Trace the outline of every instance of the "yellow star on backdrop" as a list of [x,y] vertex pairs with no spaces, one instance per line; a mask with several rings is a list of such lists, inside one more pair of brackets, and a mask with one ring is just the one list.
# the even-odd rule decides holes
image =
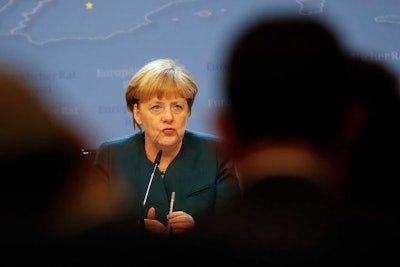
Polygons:
[[93,7],[93,3],[91,2],[87,2],[86,5],[87,10],[88,9],[92,9]]

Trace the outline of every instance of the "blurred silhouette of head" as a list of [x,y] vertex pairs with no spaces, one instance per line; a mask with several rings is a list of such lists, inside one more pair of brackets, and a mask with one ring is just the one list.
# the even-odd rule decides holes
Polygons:
[[[28,84],[21,73],[17,71],[1,69],[0,74],[0,123],[2,127],[0,134],[0,172],[2,216],[6,219],[1,222],[17,229],[22,234],[30,231],[29,227],[36,227],[40,217],[44,214],[62,187],[81,171],[83,165],[79,157],[82,146],[81,141],[77,135],[59,121],[52,117],[50,112],[34,93],[35,89],[32,84]],[[6,229],[12,233],[11,228]],[[18,228],[19,223],[23,227]]]
[[230,101],[227,111],[226,121],[230,121],[230,127],[222,127],[225,136],[234,135],[237,154],[250,145],[258,147],[264,141],[272,142],[281,140],[302,141],[313,144],[326,155],[344,159],[348,180],[348,195],[356,202],[378,205],[387,207],[391,206],[400,211],[400,199],[395,191],[393,175],[398,176],[399,172],[397,157],[392,157],[400,148],[400,133],[397,126],[400,118],[400,104],[397,78],[391,70],[380,63],[354,57],[338,43],[339,37],[331,27],[321,21],[306,17],[281,16],[276,18],[264,17],[252,24],[237,36],[227,57],[227,69],[224,86],[226,97]]
[[230,110],[236,126],[238,137],[242,142],[252,141],[269,136],[273,136],[277,138],[300,137],[310,138],[326,143],[332,142],[337,133],[341,118],[345,114],[347,106],[352,97],[352,77],[348,74],[346,58],[332,31],[321,23],[303,18],[283,18],[263,19],[254,23],[238,36],[230,51],[227,62],[227,72],[225,84],[227,96],[230,101]]
[[367,118],[360,133],[353,158],[353,161],[349,183],[349,195],[351,199],[357,203],[364,203],[393,212],[400,213],[400,197],[397,191],[397,177],[399,176],[398,157],[392,156],[397,154],[400,149],[400,130],[398,126],[400,119],[400,100],[398,83],[398,79],[394,72],[387,66],[375,61],[362,59],[353,59],[354,73],[358,82],[358,86],[363,90],[363,98],[366,105]]

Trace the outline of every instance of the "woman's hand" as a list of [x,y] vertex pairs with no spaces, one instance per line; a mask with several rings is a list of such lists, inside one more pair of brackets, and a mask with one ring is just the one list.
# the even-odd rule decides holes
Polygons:
[[[192,216],[186,212],[180,211],[176,211],[167,215],[167,219],[169,224],[170,231],[174,234],[179,234],[187,232],[195,227],[195,222]],[[155,234],[162,235],[168,235],[167,227],[163,224],[155,219],[156,212],[154,207],[151,207],[148,211],[146,220],[144,218],[144,226],[146,230]]]
[[181,211],[177,211],[170,213],[167,215],[167,219],[169,223],[170,228],[173,234],[179,234],[184,233],[194,228],[195,226],[195,222],[192,216],[189,214],[185,212]]
[[155,221],[156,212],[154,207],[151,207],[148,211],[146,220],[145,218],[144,221],[144,226],[146,230],[155,234],[162,235],[166,235],[168,234],[166,226],[160,222],[156,220]]

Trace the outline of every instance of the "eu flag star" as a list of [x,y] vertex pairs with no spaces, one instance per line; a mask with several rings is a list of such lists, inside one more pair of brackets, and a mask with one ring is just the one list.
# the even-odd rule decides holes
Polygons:
[[93,3],[91,2],[87,2],[86,5],[87,10],[88,9],[92,9],[93,7]]

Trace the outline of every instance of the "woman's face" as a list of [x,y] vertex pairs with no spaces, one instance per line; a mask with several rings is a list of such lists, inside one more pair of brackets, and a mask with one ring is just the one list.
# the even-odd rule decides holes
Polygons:
[[145,102],[141,101],[139,104],[135,104],[134,107],[133,114],[136,121],[144,129],[146,136],[146,145],[150,145],[149,142],[157,149],[165,149],[180,146],[187,123],[188,118],[190,114],[188,105],[186,99],[181,97],[164,97],[160,98],[154,97]]

